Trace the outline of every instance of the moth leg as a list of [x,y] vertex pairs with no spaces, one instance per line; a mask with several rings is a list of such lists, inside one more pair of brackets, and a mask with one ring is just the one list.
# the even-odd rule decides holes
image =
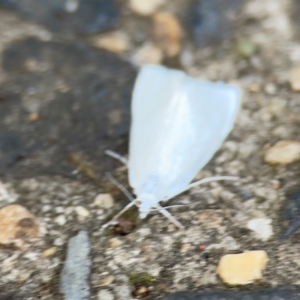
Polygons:
[[184,229],[184,226],[178,221],[163,207],[159,205],[157,205],[157,208],[160,213],[161,213],[180,229]]
[[134,201],[135,199],[131,193],[120,183],[108,172],[105,173],[105,174],[108,179],[121,190],[130,201]]
[[100,228],[104,229],[111,225],[114,225],[118,223],[117,219],[126,211],[133,206],[137,204],[138,200],[139,199],[135,199],[135,200],[126,205],[123,209],[108,222],[101,226],[103,227]]
[[128,160],[123,156],[122,156],[119,154],[115,152],[110,150],[106,150],[104,153],[109,156],[120,161],[127,166],[128,166]]

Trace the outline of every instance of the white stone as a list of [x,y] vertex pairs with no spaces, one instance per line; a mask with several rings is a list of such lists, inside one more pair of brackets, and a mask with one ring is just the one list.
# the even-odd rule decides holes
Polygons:
[[101,208],[106,209],[112,208],[114,205],[114,200],[111,194],[107,193],[101,193],[103,194],[98,194],[95,199],[94,204],[95,205]]
[[137,234],[138,233],[140,237],[144,237],[151,234],[152,232],[150,228],[139,228],[141,229],[137,230]]
[[154,13],[157,9],[158,7],[162,5],[164,1],[162,0],[130,0],[129,5],[130,3],[130,8],[135,12],[141,15],[150,15]]
[[3,184],[0,180],[0,201],[7,201],[9,203],[15,202],[18,199],[19,195],[14,192],[11,188],[9,184]]
[[273,229],[272,224],[271,226],[272,221],[271,219],[263,218],[254,218],[256,219],[251,219],[247,224],[247,228],[251,230],[255,233],[255,237],[264,241],[267,241],[273,234]]
[[113,295],[110,291],[105,289],[106,290],[102,290],[98,292],[97,299],[100,300],[114,300],[114,296]]
[[158,277],[160,273],[163,268],[159,265],[157,264],[153,264],[152,263],[151,268],[148,269],[148,274],[154,277]]
[[59,214],[64,213],[64,207],[58,206],[59,207],[55,207],[55,212]]
[[121,285],[123,286],[116,286],[115,289],[116,293],[118,297],[118,299],[123,300],[128,300],[132,299],[131,294],[131,292],[129,286],[125,285]]
[[64,245],[65,241],[66,240],[62,237],[59,237],[55,239],[53,243],[55,246],[60,246]]
[[163,54],[161,49],[151,43],[146,43],[140,47],[133,55],[131,59],[132,63],[138,66],[141,66],[147,64],[160,64],[163,58]]
[[46,213],[47,212],[51,211],[52,207],[51,205],[44,205],[42,208],[42,212]]
[[22,258],[25,258],[31,261],[36,261],[39,257],[39,253],[32,252],[28,252],[22,256],[24,257]]
[[81,206],[77,206],[75,209],[75,211],[79,217],[85,218],[88,217],[90,213],[89,212],[85,207]]
[[76,0],[67,0],[65,4],[65,10],[69,13],[74,13],[78,10],[79,6],[79,2]]
[[108,241],[110,246],[110,247],[115,248],[116,248],[123,244],[123,241],[118,238],[114,237],[115,238],[112,238]]
[[266,93],[271,95],[275,94],[277,90],[276,86],[272,83],[268,83],[265,87],[265,91]]
[[65,225],[66,223],[66,217],[64,215],[60,215],[58,216],[54,219],[54,221],[55,223],[61,226]]

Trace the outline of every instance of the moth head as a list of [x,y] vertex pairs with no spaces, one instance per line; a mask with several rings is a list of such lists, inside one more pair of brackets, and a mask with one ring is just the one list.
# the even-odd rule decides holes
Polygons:
[[149,213],[152,207],[152,203],[148,201],[142,201],[141,199],[139,207],[139,214],[141,219],[144,219]]

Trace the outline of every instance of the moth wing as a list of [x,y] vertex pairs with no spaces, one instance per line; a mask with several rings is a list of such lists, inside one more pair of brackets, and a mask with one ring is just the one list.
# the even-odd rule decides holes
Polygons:
[[[158,66],[144,66],[137,79],[134,90],[132,104],[132,120],[130,134],[129,157],[129,180],[137,195],[142,194],[146,189],[150,189],[160,200],[172,198],[188,185],[198,172],[211,158],[219,148],[231,129],[240,103],[240,91],[235,87],[222,83],[206,83],[190,77],[179,71],[171,70]],[[147,182],[151,182],[151,187],[147,186]]]

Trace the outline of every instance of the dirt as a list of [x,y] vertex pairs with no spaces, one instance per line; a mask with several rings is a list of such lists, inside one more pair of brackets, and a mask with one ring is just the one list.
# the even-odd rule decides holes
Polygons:
[[[295,0],[214,1],[178,0],[163,5],[159,10],[172,12],[178,19],[184,32],[181,54],[173,58],[164,57],[161,64],[182,69],[193,76],[208,80],[221,80],[239,85],[243,91],[243,103],[234,129],[215,156],[197,176],[199,178],[214,175],[231,175],[241,177],[237,182],[217,182],[197,187],[171,200],[167,204],[196,204],[170,210],[185,227],[181,232],[155,211],[146,220],[140,221],[135,210],[131,210],[120,224],[130,224],[130,230],[119,228],[100,232],[101,225],[125,206],[128,200],[103,174],[109,170],[128,189],[127,170],[117,161],[104,155],[104,150],[111,149],[123,155],[127,155],[130,101],[133,84],[139,67],[134,64],[133,54],[146,43],[153,41],[151,17],[144,17],[133,13],[126,4],[116,1],[110,6],[101,1],[104,24],[85,30],[95,18],[95,1],[84,1],[84,6],[68,19],[55,24],[52,13],[56,11],[56,1],[47,1],[46,7],[35,1],[26,1],[21,5],[13,5],[14,1],[0,0],[0,166],[1,180],[8,190],[19,195],[13,202],[24,206],[37,217],[45,232],[42,240],[23,251],[10,247],[0,247],[0,293],[1,299],[62,299],[59,289],[59,276],[64,261],[67,241],[81,229],[88,231],[92,246],[91,299],[97,299],[97,294],[105,288],[116,299],[128,299],[132,293],[143,299],[159,299],[172,292],[189,290],[216,291],[250,291],[281,286],[296,286],[300,284],[299,235],[297,231],[283,242],[280,238],[282,230],[281,211],[285,211],[288,218],[298,217],[286,211],[287,194],[299,189],[300,163],[296,161],[286,166],[272,166],[264,162],[264,151],[279,140],[300,140],[299,127],[300,95],[290,87],[289,76],[292,69],[300,63],[299,22],[296,17],[299,6]],[[270,259],[262,280],[246,286],[229,287],[218,278],[215,271],[222,255],[242,252],[247,250],[266,250]],[[95,38],[103,32],[119,29],[130,37],[131,45],[126,52],[117,54],[93,47],[90,38]],[[256,217],[271,218],[274,234],[269,241],[260,241],[247,227],[247,222]],[[94,200],[98,194],[108,192],[114,196],[115,206],[106,210],[93,205]],[[81,218],[75,210],[80,205],[89,211],[87,218]],[[59,250],[51,257],[43,257],[43,251],[55,246]],[[250,50],[241,49],[240,39],[246,39]],[[54,220],[62,214],[67,222],[61,225]],[[1,208],[10,203],[9,198],[0,201]],[[114,278],[108,285],[102,284],[109,275]],[[31,113],[38,113],[38,119],[30,120]],[[109,242],[113,237],[119,240],[116,244]],[[139,295],[137,290],[145,291]]]

